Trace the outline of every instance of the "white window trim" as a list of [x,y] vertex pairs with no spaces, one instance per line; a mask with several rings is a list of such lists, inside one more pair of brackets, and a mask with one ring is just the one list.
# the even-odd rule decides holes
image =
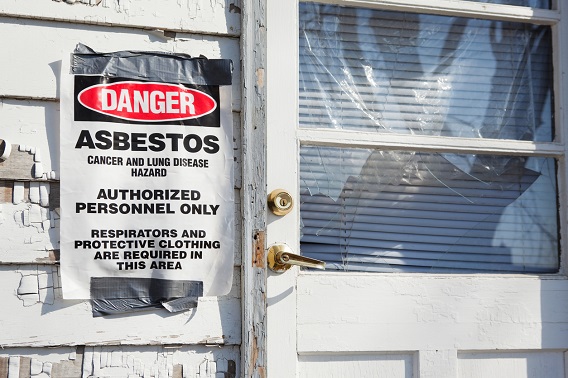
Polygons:
[[560,12],[557,10],[550,10],[480,2],[470,1],[442,0],[305,0],[304,2],[314,2],[332,4],[347,6],[410,12],[417,13],[427,13],[450,16],[475,17],[475,18],[523,22],[528,20],[532,23],[539,24],[553,25],[560,21]]
[[[552,32],[554,103],[554,142],[540,142],[488,139],[477,139],[385,133],[379,133],[322,129],[297,128],[296,136],[300,145],[340,146],[347,147],[374,148],[461,153],[479,153],[555,157],[557,162],[557,172],[559,224],[559,242],[560,264],[558,273],[550,274],[524,274],[520,277],[535,277],[568,279],[568,199],[568,146],[566,138],[568,100],[565,94],[568,87],[568,77],[563,68],[568,66],[568,48],[568,3],[553,0],[553,10],[468,1],[440,0],[308,0],[304,2],[315,2],[348,6],[464,17],[522,22],[551,26]],[[493,274],[494,277],[519,277],[519,275]],[[300,274],[330,274],[315,272],[303,272]],[[429,275],[447,276],[447,274],[430,274]],[[424,275],[419,272],[412,275]],[[562,13],[566,14],[563,21]]]

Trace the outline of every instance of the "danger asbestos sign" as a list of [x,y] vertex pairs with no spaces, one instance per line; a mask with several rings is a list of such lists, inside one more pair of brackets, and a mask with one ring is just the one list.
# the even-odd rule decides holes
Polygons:
[[231,104],[231,62],[166,54],[121,52],[106,54],[76,52],[62,79],[61,118],[61,265],[64,299],[131,299],[137,301],[165,302],[182,297],[213,296],[226,294],[230,290],[232,281],[234,233],[233,162]]

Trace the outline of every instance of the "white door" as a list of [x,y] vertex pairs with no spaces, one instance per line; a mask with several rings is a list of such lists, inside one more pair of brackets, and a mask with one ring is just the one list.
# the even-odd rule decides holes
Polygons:
[[291,1],[267,1],[268,192],[278,188],[286,189],[295,201],[292,213],[268,216],[267,244],[286,244],[293,252],[328,260],[328,269],[322,272],[293,268],[285,273],[268,273],[267,368],[270,377],[565,377],[568,342],[568,284],[565,261],[559,263],[560,251],[566,251],[566,89],[567,40],[566,6],[558,0],[549,11],[547,1],[352,0],[302,4]]

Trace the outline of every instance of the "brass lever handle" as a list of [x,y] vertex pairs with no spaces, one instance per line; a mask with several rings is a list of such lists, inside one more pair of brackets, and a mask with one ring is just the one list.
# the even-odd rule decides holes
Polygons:
[[325,262],[316,259],[310,258],[292,253],[291,249],[286,244],[275,244],[269,247],[267,259],[269,268],[275,272],[285,272],[293,265],[325,270]]

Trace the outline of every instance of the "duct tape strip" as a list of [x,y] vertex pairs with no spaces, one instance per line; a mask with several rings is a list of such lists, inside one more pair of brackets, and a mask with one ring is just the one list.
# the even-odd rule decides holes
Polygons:
[[122,51],[107,53],[98,53],[84,45],[78,44],[72,57],[71,66],[71,73],[77,75],[97,75],[149,81],[168,82],[175,82],[184,84],[203,85],[231,85],[232,79],[232,61],[225,59],[208,59],[204,57],[193,58],[185,54],[171,54],[163,52],[150,52]]
[[177,312],[197,307],[197,298],[203,296],[203,283],[199,281],[168,280],[152,278],[104,277],[92,277],[90,286],[93,316],[98,316],[118,314],[155,308],[165,308],[171,312]]

